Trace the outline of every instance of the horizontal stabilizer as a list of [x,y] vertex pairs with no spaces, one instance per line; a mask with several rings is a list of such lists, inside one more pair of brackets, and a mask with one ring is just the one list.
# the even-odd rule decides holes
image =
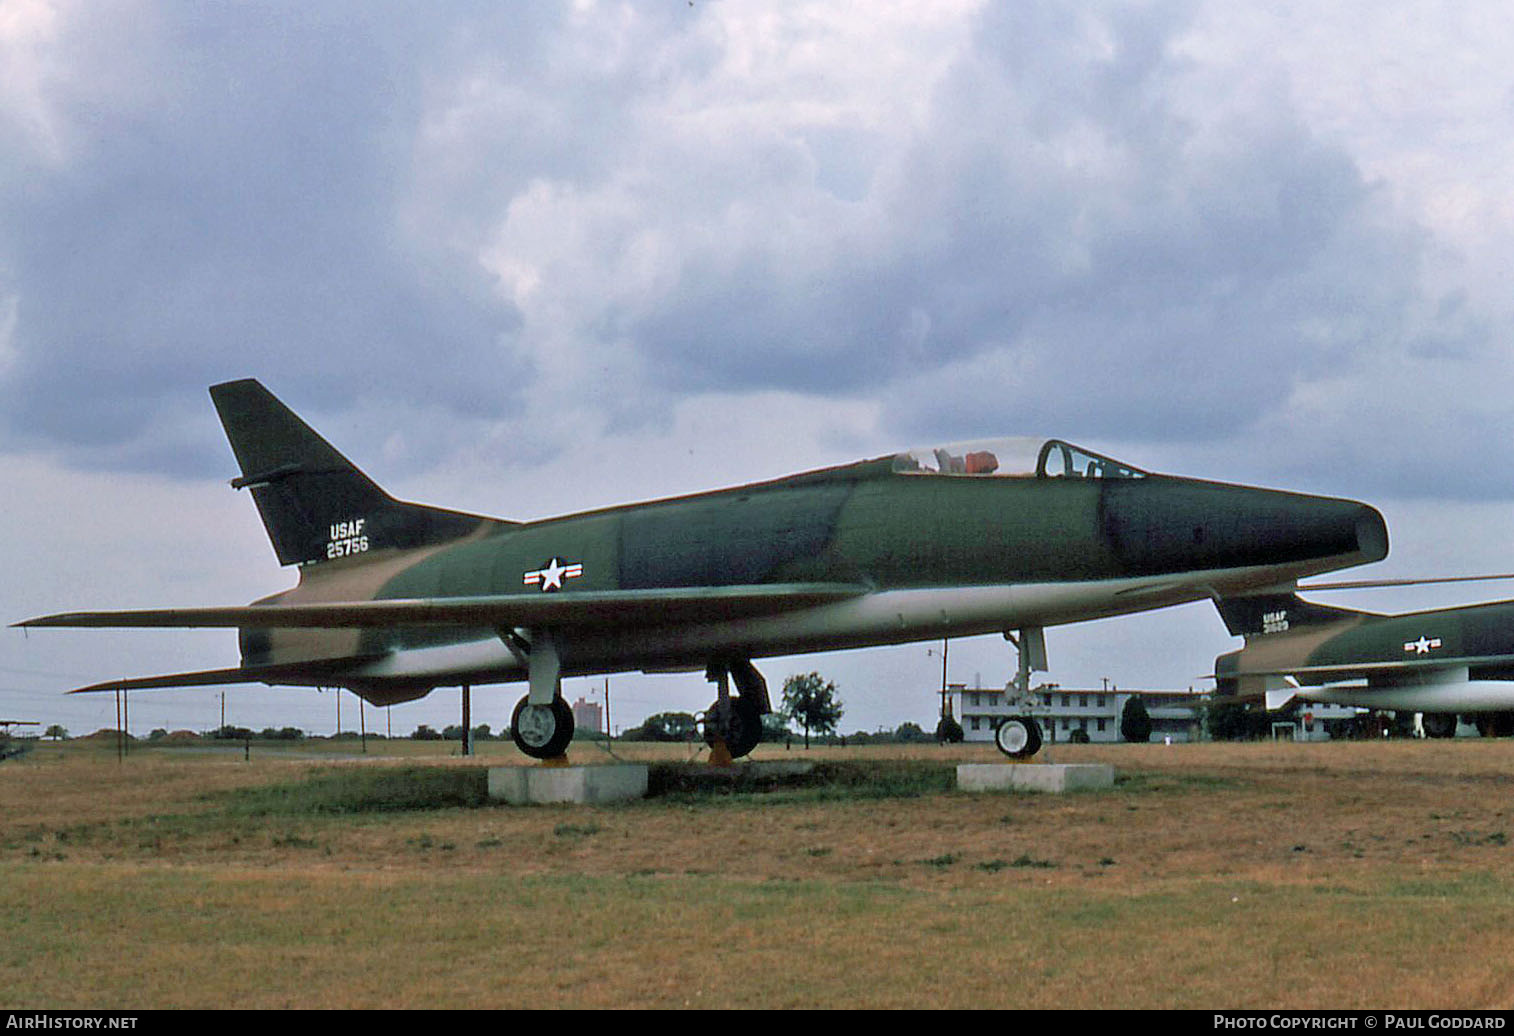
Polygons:
[[1284,708],[1297,696],[1297,688],[1291,687],[1278,688],[1265,691],[1265,703],[1267,711],[1276,711]]
[[346,658],[328,663],[312,662],[284,665],[229,668],[106,681],[70,690],[68,694],[209,686],[219,686],[248,683],[309,685],[325,670],[333,671],[350,668],[354,663],[366,660],[363,656]]
[[14,624],[19,627],[108,628],[353,628],[411,626],[448,626],[472,628],[548,627],[565,628],[581,625],[604,627],[653,626],[697,619],[707,621],[748,618],[819,606],[864,595],[866,588],[850,584],[764,584],[727,587],[497,595],[466,597],[356,601],[285,605],[267,605],[65,613],[37,618]]

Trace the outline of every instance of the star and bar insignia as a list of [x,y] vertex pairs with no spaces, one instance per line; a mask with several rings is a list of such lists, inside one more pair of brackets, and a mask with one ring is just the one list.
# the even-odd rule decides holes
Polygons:
[[1403,646],[1404,651],[1419,654],[1427,654],[1433,649],[1439,649],[1442,645],[1441,638],[1427,638],[1423,635],[1416,641],[1405,642]]
[[523,579],[525,585],[537,585],[544,592],[563,589],[565,580],[581,577],[583,573],[583,565],[579,563],[569,563],[558,557],[554,556],[539,569],[525,572]]

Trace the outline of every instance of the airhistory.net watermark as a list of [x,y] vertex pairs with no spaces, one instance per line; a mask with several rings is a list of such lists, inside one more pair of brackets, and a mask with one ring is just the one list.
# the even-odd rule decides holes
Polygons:
[[5,1029],[46,1031],[61,1030],[130,1030],[137,1028],[138,1016],[84,1013],[31,1012],[10,1012],[5,1015]]

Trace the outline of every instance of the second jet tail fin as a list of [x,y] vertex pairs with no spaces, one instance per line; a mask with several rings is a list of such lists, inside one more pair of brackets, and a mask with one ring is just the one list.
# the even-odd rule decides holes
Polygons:
[[356,556],[385,548],[409,548],[444,542],[468,535],[484,525],[502,524],[493,519],[395,500],[254,378],[213,385],[209,391],[242,472],[232,485],[250,490],[281,565],[302,565]]
[[1227,598],[1215,598],[1215,605],[1230,634],[1251,638],[1258,635],[1283,633],[1304,627],[1339,621],[1343,619],[1366,614],[1359,611],[1322,605],[1300,598],[1296,592],[1278,592]]

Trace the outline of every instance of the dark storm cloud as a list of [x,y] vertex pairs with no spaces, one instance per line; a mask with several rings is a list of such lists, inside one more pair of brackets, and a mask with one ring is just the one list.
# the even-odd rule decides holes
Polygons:
[[77,144],[63,165],[0,198],[0,289],[17,300],[11,363],[0,385],[5,440],[11,447],[59,449],[75,463],[181,471],[223,465],[218,443],[176,441],[168,414],[207,411],[203,389],[211,381],[252,374],[299,387],[305,399],[338,403],[364,393],[406,392],[464,412],[498,412],[509,407],[513,389],[499,376],[498,347],[516,319],[466,258],[421,248],[396,227],[397,199],[405,188],[419,97],[419,59],[433,42],[427,19],[406,23],[334,7],[213,5],[178,10],[179,21],[164,25],[134,74],[149,78],[144,101],[94,98],[92,107],[62,113]]
[[[862,30],[817,8],[792,16],[734,5],[483,5],[428,12],[327,4],[154,11],[118,50],[93,39],[72,53],[110,56],[121,96],[77,84],[52,94],[73,145],[52,163],[0,158],[0,330],[1,447],[57,451],[69,464],[187,472],[225,469],[202,390],[218,379],[256,374],[318,419],[347,415],[361,441],[384,443],[400,407],[426,424],[386,450],[418,467],[484,435],[539,459],[564,441],[668,424],[689,396],[784,391],[878,407],[877,431],[900,443],[1036,430],[1123,441],[1208,442],[1239,435],[1277,450],[1273,471],[1312,457],[1321,470],[1370,457],[1393,420],[1358,416],[1415,402],[1375,372],[1430,361],[1448,388],[1485,356],[1490,331],[1475,306],[1429,297],[1420,268],[1436,242],[1404,216],[1340,141],[1318,135],[1290,101],[1286,79],[1201,61],[1183,43],[1205,6],[986,4],[966,30],[926,41],[908,9],[884,11],[896,34],[922,36],[889,65],[920,81],[877,81],[874,58],[848,49]],[[1492,398],[1456,417],[1458,433],[1514,441]]]

